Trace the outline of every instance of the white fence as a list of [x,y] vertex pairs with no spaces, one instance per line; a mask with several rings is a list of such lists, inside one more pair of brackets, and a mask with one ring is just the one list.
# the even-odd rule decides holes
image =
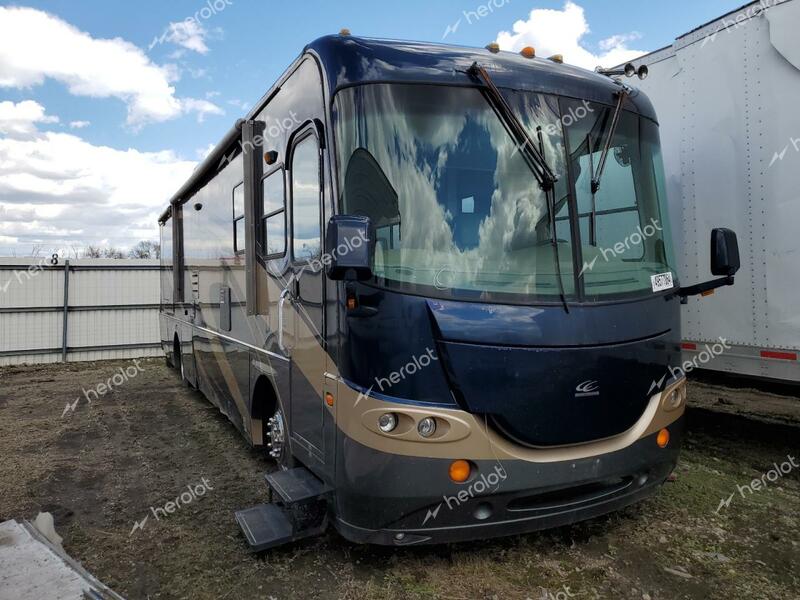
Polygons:
[[108,259],[60,260],[55,265],[48,259],[0,258],[0,365],[117,359],[161,355],[158,320],[159,304],[159,262],[155,260],[112,260]]

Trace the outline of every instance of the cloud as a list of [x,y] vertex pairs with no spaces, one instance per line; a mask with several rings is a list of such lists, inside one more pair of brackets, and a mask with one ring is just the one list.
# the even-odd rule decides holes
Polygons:
[[642,34],[636,31],[626,34],[618,34],[602,40],[598,44],[601,50],[609,51],[623,46],[629,42],[642,39]]
[[182,100],[182,107],[188,112],[192,112],[196,113],[198,122],[202,123],[207,115],[223,115],[226,113],[220,107],[206,100],[194,99],[189,98]]
[[[46,250],[93,244],[105,244],[128,248],[143,239],[155,240],[158,236],[157,218],[166,206],[169,198],[191,174],[197,163],[180,159],[172,151],[144,152],[133,149],[121,150],[105,146],[96,146],[71,133],[37,131],[29,125],[26,138],[0,137],[0,254],[24,253],[37,244]],[[29,114],[27,123],[42,122],[43,108]]]
[[567,1],[563,10],[545,9],[535,9],[531,11],[527,20],[519,20],[512,25],[513,32],[501,31],[496,38],[502,50],[518,51],[527,46],[533,46],[539,56],[548,56],[554,54],[562,54],[566,63],[593,70],[597,66],[610,67],[636,58],[646,52],[629,49],[626,43],[640,39],[640,35],[635,33],[615,35],[600,42],[601,53],[595,54],[581,44],[582,38],[590,32],[583,8],[571,1]]
[[232,99],[227,101],[228,104],[237,108],[243,111],[247,111],[252,107],[246,102],[242,101],[238,99]]
[[202,160],[209,156],[216,146],[214,143],[210,143],[205,147],[196,149],[197,156]]
[[197,20],[190,18],[183,21],[170,23],[162,34],[153,40],[147,50],[152,50],[156,45],[167,42],[175,44],[189,50],[202,54],[208,53],[209,49],[205,42],[208,32]]
[[0,88],[26,88],[43,84],[46,79],[53,79],[65,84],[72,95],[99,98],[118,98],[127,104],[127,124],[135,128],[151,122],[159,122],[175,118],[189,111],[200,108],[205,115],[209,113],[206,107],[178,98],[171,84],[176,74],[152,62],[141,49],[122,39],[96,39],[51,14],[31,8],[0,7]]
[[0,102],[0,133],[12,138],[22,139],[30,137],[36,133],[36,123],[59,123],[59,118],[55,116],[49,116],[45,114],[45,108],[40,104],[32,100],[25,100],[18,103],[7,101]]
[[79,120],[75,121],[71,121],[69,124],[70,128],[75,129],[80,129],[88,127],[92,123],[89,121],[82,120]]

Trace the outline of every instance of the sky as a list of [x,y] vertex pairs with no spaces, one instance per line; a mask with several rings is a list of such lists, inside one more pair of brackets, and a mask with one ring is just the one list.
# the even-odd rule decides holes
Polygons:
[[540,57],[560,53],[568,63],[591,69],[598,65],[612,66],[672,43],[677,36],[741,6],[743,0],[613,0],[487,0],[407,0],[401,3],[354,0],[276,2],[268,0],[145,0],[112,3],[106,0],[45,0],[22,3],[0,2],[0,256],[27,256],[60,252],[73,255],[89,245],[127,249],[141,240],[158,240],[157,219],[171,196],[238,118],[243,117],[311,40],[347,27],[354,35],[435,42],[480,47],[496,40],[505,51],[533,45]]

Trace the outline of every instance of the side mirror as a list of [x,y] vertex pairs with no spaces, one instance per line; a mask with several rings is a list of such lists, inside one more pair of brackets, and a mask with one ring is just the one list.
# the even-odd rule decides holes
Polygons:
[[325,263],[328,277],[332,280],[363,281],[370,279],[373,275],[372,269],[375,247],[375,237],[373,228],[369,217],[359,216],[337,215],[330,218],[327,226]]
[[717,288],[734,285],[734,275],[740,268],[740,260],[737,237],[733,231],[723,228],[717,228],[712,231],[711,240],[711,270],[714,275],[721,278],[702,283],[680,288],[677,295],[681,297],[681,303],[685,304],[689,296],[701,295],[706,296],[714,293]]
[[716,276],[731,277],[740,269],[740,260],[738,244],[736,233],[728,229],[722,228],[717,228],[712,231],[711,240],[711,273]]

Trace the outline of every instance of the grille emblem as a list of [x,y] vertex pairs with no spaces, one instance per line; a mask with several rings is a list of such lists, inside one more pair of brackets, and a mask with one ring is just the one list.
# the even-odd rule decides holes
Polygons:
[[599,383],[594,380],[590,380],[582,383],[577,386],[575,396],[576,398],[587,397],[592,397],[600,395],[599,388]]

